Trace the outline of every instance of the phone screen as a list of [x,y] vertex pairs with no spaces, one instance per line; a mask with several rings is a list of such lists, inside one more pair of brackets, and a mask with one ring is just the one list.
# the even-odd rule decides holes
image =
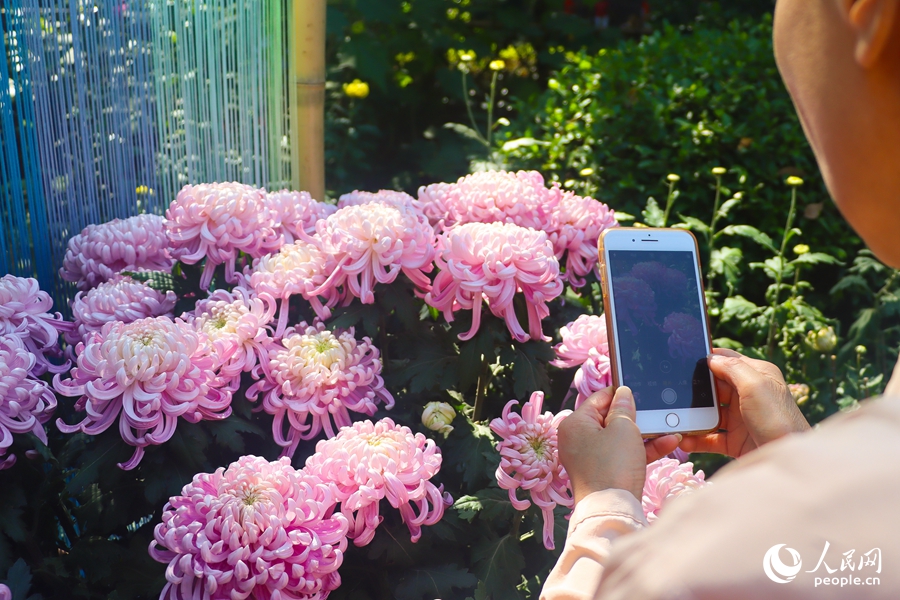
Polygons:
[[608,271],[610,278],[619,348],[617,359],[621,369],[622,384],[632,388],[638,410],[656,410],[713,407],[713,399],[707,356],[709,352],[708,337],[704,328],[705,316],[701,303],[696,259],[691,251],[651,251],[609,250]]

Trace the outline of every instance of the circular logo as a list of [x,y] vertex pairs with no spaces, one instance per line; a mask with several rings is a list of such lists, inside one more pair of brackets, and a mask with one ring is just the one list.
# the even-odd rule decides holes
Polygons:
[[672,367],[671,363],[666,360],[662,360],[664,361],[660,362],[659,367],[660,371],[664,373],[668,373],[671,371]]
[[[769,549],[766,553],[763,560],[764,571],[768,578],[774,582],[782,584],[792,581],[800,571],[802,563],[799,552],[794,549],[786,547],[785,544],[777,544]],[[793,563],[791,566],[784,564],[779,555],[781,548],[785,548],[790,555]]]

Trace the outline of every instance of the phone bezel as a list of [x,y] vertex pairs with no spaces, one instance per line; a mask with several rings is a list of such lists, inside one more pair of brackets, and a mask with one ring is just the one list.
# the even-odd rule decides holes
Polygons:
[[[699,249],[695,236],[688,230],[665,228],[630,228],[620,227],[607,230],[601,236],[598,245],[603,302],[610,342],[611,373],[614,387],[618,387],[623,377],[617,357],[619,353],[618,331],[614,317],[615,303],[609,284],[608,266],[610,250],[656,251],[690,251],[694,257],[695,273],[699,295],[707,352],[712,348],[707,308],[699,258]],[[636,422],[643,436],[649,437],[672,433],[679,433],[692,435],[706,433],[717,429],[720,422],[720,413],[714,378],[710,371],[710,381],[713,398],[713,407],[649,410],[637,410]],[[667,424],[666,419],[671,414],[678,416],[678,424],[674,427]]]

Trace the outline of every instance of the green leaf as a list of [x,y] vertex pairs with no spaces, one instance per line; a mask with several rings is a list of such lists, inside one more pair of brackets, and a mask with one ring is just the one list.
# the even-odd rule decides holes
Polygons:
[[840,265],[844,263],[835,257],[825,253],[817,252],[810,252],[808,253],[799,255],[797,258],[792,261],[793,263],[810,264],[829,264]]
[[733,207],[740,203],[740,198],[730,198],[721,204],[717,212],[717,218],[725,218]]
[[487,592],[492,600],[504,600],[518,596],[514,591],[516,586],[521,580],[521,573],[525,566],[525,561],[518,540],[509,534],[499,538],[488,539],[473,547],[472,556],[475,566],[475,571],[480,581],[484,583]]
[[26,537],[26,529],[23,522],[23,509],[28,503],[25,493],[21,487],[12,485],[6,487],[0,500],[0,532],[6,535],[15,542],[23,542]]
[[377,336],[378,332],[379,316],[379,310],[376,305],[368,304],[354,303],[349,306],[334,311],[334,316],[327,322],[327,326],[330,330],[341,329],[348,329],[351,327],[356,327],[361,321],[363,332],[367,335],[371,337]]
[[721,322],[726,322],[732,319],[743,321],[749,319],[758,314],[761,308],[752,302],[739,295],[733,297],[725,298],[721,312]]
[[474,140],[483,143],[487,143],[479,132],[468,126],[458,123],[445,123],[444,128],[451,130],[460,135],[468,139]]
[[434,567],[410,569],[406,571],[406,575],[396,589],[395,593],[398,600],[415,600],[458,597],[459,594],[452,591],[475,587],[479,580],[465,568],[451,564]]
[[127,447],[118,435],[107,434],[96,437],[98,438],[80,458],[81,465],[70,480],[66,484],[66,489],[72,493],[77,493],[84,487],[98,481],[101,472],[110,469],[118,469],[117,463],[127,460],[130,454]]
[[745,347],[742,343],[730,338],[722,337],[721,338],[717,338],[712,341],[714,347],[718,347],[731,349],[733,350],[740,351]]
[[635,221],[635,216],[625,212],[617,210],[615,210],[614,214],[616,219],[619,223],[631,221]]
[[868,284],[865,278],[859,275],[850,274],[843,277],[830,289],[830,294],[834,295],[845,290],[856,289],[863,291],[869,292]]
[[747,225],[728,225],[721,232],[726,235],[737,235],[751,239],[766,248],[773,252],[778,252],[771,238],[766,234],[754,227]]
[[6,584],[12,593],[12,600],[37,600],[41,597],[38,595],[28,596],[31,588],[32,575],[30,570],[24,559],[20,558],[10,568],[7,574]]
[[708,225],[699,219],[695,218],[696,217],[685,216],[679,213],[678,216],[684,222],[672,227],[686,229],[694,231],[698,231],[702,233],[707,234],[710,230]]
[[493,487],[478,491],[474,496],[463,496],[454,503],[453,508],[459,512],[460,518],[470,522],[477,516],[481,518],[496,522],[505,522],[516,512],[509,499],[508,492],[499,488]]
[[876,317],[877,311],[875,308],[867,308],[861,310],[858,314],[856,319],[848,330],[848,336],[852,339],[860,339],[873,322],[873,320],[877,321]]
[[778,280],[779,270],[781,273],[781,279],[784,283],[793,273],[793,266],[782,258],[774,256],[761,263],[757,262],[750,263],[750,268],[762,268],[767,276],[774,281]]
[[397,371],[397,377],[402,381],[408,382],[408,388],[411,393],[418,393],[435,389],[450,389],[456,385],[457,366],[459,358],[455,352],[436,345],[428,345],[419,347],[416,358],[408,361],[402,368]]
[[722,247],[713,249],[710,259],[710,270],[714,273],[723,275],[728,283],[732,285],[736,285],[740,277],[741,272],[740,267],[743,257],[743,252],[738,248]]
[[469,489],[480,487],[486,483],[494,480],[493,474],[499,464],[499,455],[494,448],[493,435],[488,426],[478,422],[474,422],[466,418],[467,427],[456,427],[451,435],[441,446],[446,465],[455,465],[457,470],[462,473],[463,479]]
[[519,138],[505,142],[502,146],[502,151],[506,152],[510,152],[526,146],[546,146],[550,145],[550,142],[529,137],[522,137],[524,138]]
[[664,224],[664,213],[660,208],[657,202],[653,197],[649,197],[647,201],[646,206],[641,213],[644,219],[644,223],[652,227],[662,227]]
[[265,436],[264,432],[254,424],[232,415],[232,417],[219,421],[210,421],[207,426],[218,444],[236,452],[241,453],[245,453],[245,444],[241,433],[251,433],[257,436],[261,437]]
[[532,341],[520,345],[516,345],[513,369],[514,391],[517,398],[524,400],[529,397],[535,391],[541,391],[548,392],[550,388],[550,382],[547,370],[547,363],[555,358],[555,353],[549,343],[542,341]]

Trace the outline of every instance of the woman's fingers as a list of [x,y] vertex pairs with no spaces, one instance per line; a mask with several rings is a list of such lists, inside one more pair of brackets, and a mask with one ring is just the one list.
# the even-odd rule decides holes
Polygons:
[[687,453],[698,452],[708,452],[726,454],[726,443],[725,434],[721,433],[708,433],[710,434],[684,436],[678,446]]
[[590,413],[598,418],[601,425],[602,425],[611,405],[614,391],[611,386],[600,390],[590,395],[581,406],[583,407],[587,406],[586,410],[590,410]]
[[681,434],[674,434],[672,435],[667,435],[651,439],[645,442],[645,449],[648,463],[655,461],[673,452],[679,445],[682,440]]

